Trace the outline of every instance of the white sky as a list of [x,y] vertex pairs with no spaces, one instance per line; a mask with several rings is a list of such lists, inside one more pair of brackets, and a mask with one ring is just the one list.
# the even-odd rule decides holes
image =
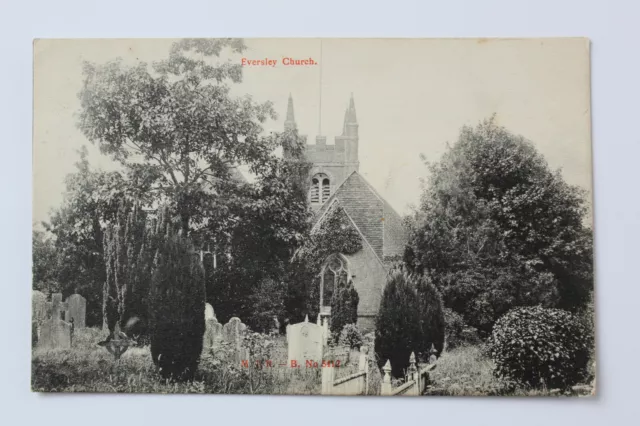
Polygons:
[[[427,175],[419,156],[422,152],[431,161],[438,159],[448,143],[456,140],[461,126],[478,122],[496,113],[498,122],[511,131],[532,140],[554,169],[562,168],[565,180],[591,191],[590,86],[588,41],[581,39],[481,40],[325,39],[322,43],[322,58],[318,39],[249,39],[244,57],[251,59],[313,58],[323,66],[245,67],[243,83],[233,88],[236,94],[251,94],[256,101],[273,101],[280,118],[265,125],[265,131],[282,130],[289,92],[293,96],[297,126],[312,144],[318,132],[320,77],[322,67],[322,131],[330,143],[341,133],[344,114],[350,94],[354,93],[360,136],[360,173],[403,215],[418,201],[420,192],[419,178]],[[74,113],[80,108],[77,95],[82,83],[82,61],[103,63],[120,56],[128,65],[140,61],[151,62],[165,57],[173,40],[94,40],[41,40],[35,44],[34,95],[34,221],[46,220],[50,209],[61,204],[65,175],[74,171],[78,148],[88,145],[92,165],[105,169],[114,168],[113,163],[98,152],[76,128]],[[241,55],[228,60],[240,61]]]

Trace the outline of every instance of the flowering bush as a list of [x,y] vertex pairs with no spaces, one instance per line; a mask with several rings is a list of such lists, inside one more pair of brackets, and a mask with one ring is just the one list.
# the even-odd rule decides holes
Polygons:
[[491,356],[495,364],[494,372],[497,376],[533,386],[545,384],[549,387],[566,387],[576,383],[584,377],[588,360],[589,336],[583,324],[569,312],[557,309],[547,309],[538,306],[515,308],[504,315],[495,324],[489,343]]

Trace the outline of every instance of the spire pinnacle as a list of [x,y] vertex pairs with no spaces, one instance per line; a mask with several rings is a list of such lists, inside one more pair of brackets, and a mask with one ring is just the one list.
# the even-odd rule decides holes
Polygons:
[[294,129],[296,126],[294,114],[293,101],[291,93],[289,95],[287,109],[286,118],[284,124],[285,130],[292,129]]
[[349,104],[345,112],[344,122],[343,127],[343,135],[348,135],[348,124],[357,124],[357,119],[354,98],[352,92],[349,103]]

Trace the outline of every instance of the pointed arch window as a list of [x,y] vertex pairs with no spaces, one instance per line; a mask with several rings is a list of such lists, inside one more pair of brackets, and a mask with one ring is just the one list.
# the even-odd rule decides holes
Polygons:
[[340,254],[333,254],[326,259],[320,272],[320,310],[321,314],[330,315],[331,303],[334,291],[340,279],[348,280],[350,276],[349,265],[347,259]]
[[315,175],[312,179],[310,191],[310,200],[312,204],[322,204],[327,201],[331,194],[331,183],[329,178],[326,174],[320,173]]

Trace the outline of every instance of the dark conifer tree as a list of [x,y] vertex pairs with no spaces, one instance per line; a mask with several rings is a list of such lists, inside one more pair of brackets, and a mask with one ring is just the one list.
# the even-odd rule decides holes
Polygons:
[[380,308],[376,322],[376,353],[380,368],[389,360],[392,368],[392,375],[396,377],[402,377],[408,367],[410,355],[413,351],[419,359],[427,360],[432,343],[438,354],[442,351],[444,340],[444,317],[441,296],[435,287],[427,278],[410,275],[402,269],[397,269],[390,272],[383,294]]
[[335,340],[337,341],[343,328],[348,324],[357,324],[357,312],[359,301],[359,296],[353,285],[352,279],[347,280],[346,274],[342,274],[338,279],[337,286],[333,294],[331,304],[331,318],[330,329]]
[[155,236],[157,247],[153,268],[149,301],[149,326],[152,358],[164,378],[181,381],[193,379],[202,349],[202,340],[205,328],[204,318],[205,296],[204,269],[190,241],[179,233],[173,232],[170,225],[166,225],[162,216],[159,220],[158,232]]

